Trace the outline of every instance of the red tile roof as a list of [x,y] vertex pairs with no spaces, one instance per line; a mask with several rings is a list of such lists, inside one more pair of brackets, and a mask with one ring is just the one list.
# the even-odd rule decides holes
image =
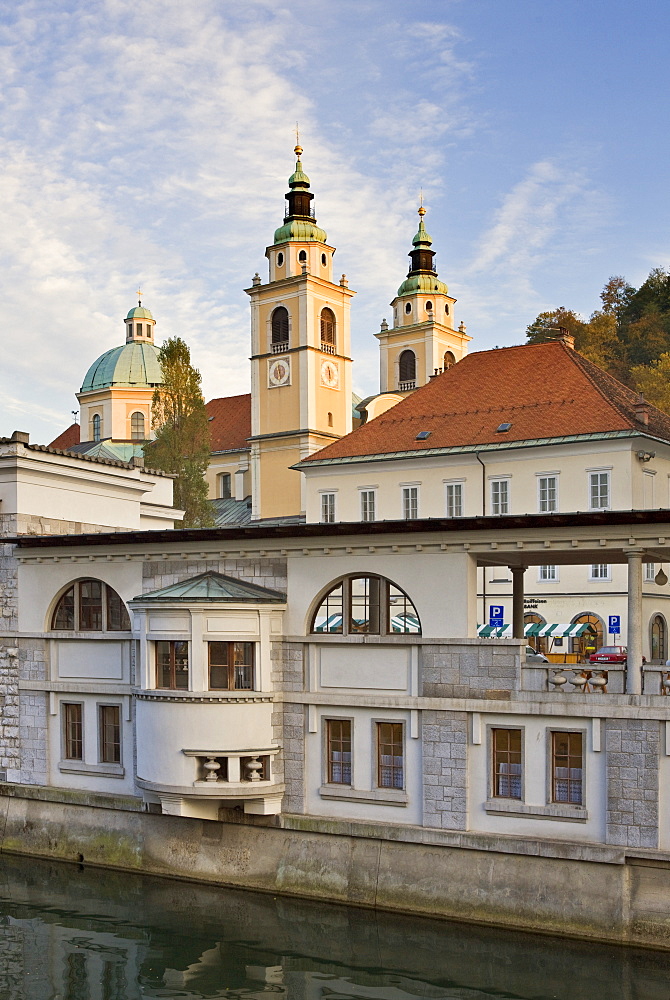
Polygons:
[[251,394],[246,394],[213,399],[206,403],[206,408],[210,421],[211,448],[213,452],[232,450],[247,450],[249,446],[247,440],[251,433]]
[[[634,429],[670,441],[670,417],[648,403],[648,426],[636,419],[635,405],[639,395],[562,343],[556,341],[473,353],[381,415],[338,441],[303,460],[302,465],[316,461],[429,450],[454,447],[496,444]],[[511,423],[509,430],[500,433],[497,429],[502,423]],[[421,431],[431,432],[424,440],[415,440]]]
[[72,446],[80,443],[80,425],[74,422],[46,447],[62,450],[66,450]]

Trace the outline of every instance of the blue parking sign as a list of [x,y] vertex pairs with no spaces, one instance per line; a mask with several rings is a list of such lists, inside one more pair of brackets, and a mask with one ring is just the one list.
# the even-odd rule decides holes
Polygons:
[[619,635],[621,631],[621,615],[610,615],[608,620],[609,624],[609,633],[613,635]]
[[490,605],[489,612],[489,626],[499,628],[503,627],[504,623],[504,606]]

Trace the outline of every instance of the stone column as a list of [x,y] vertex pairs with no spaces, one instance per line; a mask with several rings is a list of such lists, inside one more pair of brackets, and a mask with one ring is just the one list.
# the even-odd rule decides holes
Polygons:
[[642,559],[644,549],[628,549],[626,553],[628,562],[627,648],[626,694],[640,694],[642,690]]
[[527,567],[523,566],[512,566],[511,568],[513,583],[512,616],[512,627],[513,637],[517,639],[524,639],[524,592],[523,579]]

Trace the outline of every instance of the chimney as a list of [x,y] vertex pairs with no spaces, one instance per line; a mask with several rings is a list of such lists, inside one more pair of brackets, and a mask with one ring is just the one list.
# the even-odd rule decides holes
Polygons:
[[16,430],[11,434],[11,441],[28,445],[30,441],[30,433]]
[[643,394],[641,392],[638,399],[634,405],[635,413],[635,417],[637,421],[646,426],[649,424],[649,405],[644,398]]
[[563,344],[570,349],[574,350],[575,344],[575,338],[565,327],[559,327],[557,330],[557,334],[552,339]]

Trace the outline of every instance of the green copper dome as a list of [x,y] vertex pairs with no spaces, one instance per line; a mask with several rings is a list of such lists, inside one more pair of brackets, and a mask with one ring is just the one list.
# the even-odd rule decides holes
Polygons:
[[[155,345],[147,342],[131,342],[119,347],[111,349],[98,358],[88,370],[80,391],[84,392],[109,388],[113,386],[147,388],[162,384],[163,380],[161,368],[158,358],[159,350]],[[141,312],[151,316],[148,310],[136,309],[131,312]]]
[[327,239],[327,233],[313,222],[307,220],[297,219],[292,219],[276,230],[274,236],[274,245],[291,240],[306,241],[315,241],[326,243]]
[[411,294],[417,292],[448,294],[448,286],[433,274],[414,274],[407,277],[398,289],[397,295],[400,296]]
[[139,306],[131,309],[126,316],[126,320],[135,319],[148,319],[153,320],[152,312],[144,307]]
[[432,245],[432,239],[425,229],[423,218],[420,218],[419,228],[412,241],[414,246],[421,245],[425,245],[429,246]]

